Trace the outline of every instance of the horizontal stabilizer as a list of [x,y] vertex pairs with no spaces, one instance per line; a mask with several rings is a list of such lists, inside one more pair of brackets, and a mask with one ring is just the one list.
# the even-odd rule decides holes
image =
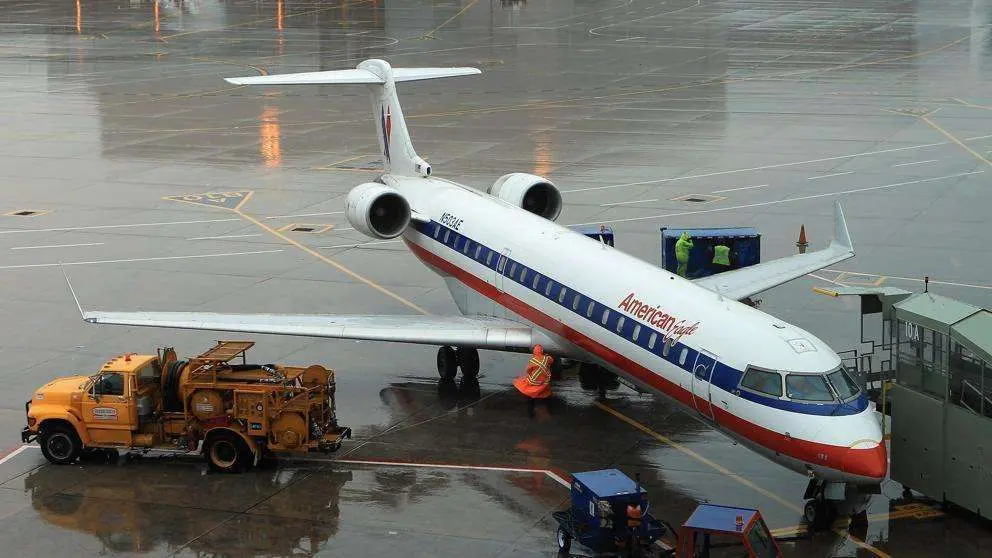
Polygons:
[[[237,85],[291,85],[324,84],[383,84],[386,80],[372,71],[364,69],[340,70],[298,73],[230,78],[224,78],[227,82]],[[479,69],[470,67],[432,68],[391,68],[393,82],[402,82],[481,74]]]

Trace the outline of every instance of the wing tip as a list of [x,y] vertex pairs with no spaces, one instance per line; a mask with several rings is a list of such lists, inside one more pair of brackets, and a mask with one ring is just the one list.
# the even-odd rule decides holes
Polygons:
[[835,231],[834,232],[834,241],[847,249],[853,254],[854,248],[842,206],[839,200],[835,201],[834,210]]

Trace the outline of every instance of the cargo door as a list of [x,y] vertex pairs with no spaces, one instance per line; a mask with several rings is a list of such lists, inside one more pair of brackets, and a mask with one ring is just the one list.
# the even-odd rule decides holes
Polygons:
[[704,350],[699,350],[693,367],[692,390],[695,407],[702,416],[710,420],[715,420],[712,407],[711,392],[711,382],[714,369],[718,358],[714,355]]
[[135,399],[136,388],[134,375],[115,372],[105,372],[98,377],[83,398],[82,408],[83,418],[93,443],[126,446],[131,445],[131,431],[137,425],[133,419],[137,416],[137,403]]

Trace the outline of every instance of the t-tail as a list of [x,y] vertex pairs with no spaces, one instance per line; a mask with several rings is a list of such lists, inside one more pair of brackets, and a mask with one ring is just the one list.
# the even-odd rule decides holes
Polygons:
[[480,70],[469,67],[429,68],[392,68],[385,60],[369,59],[360,63],[356,69],[258,76],[225,79],[230,83],[238,85],[290,85],[313,84],[366,84],[370,86],[374,122],[386,173],[403,176],[430,176],[431,166],[415,152],[397,96],[395,86],[397,82],[412,81],[479,74]]

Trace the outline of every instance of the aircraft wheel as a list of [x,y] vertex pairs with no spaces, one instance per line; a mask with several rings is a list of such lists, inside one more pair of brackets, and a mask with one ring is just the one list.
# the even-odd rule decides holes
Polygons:
[[560,525],[557,530],[557,535],[556,537],[559,549],[559,555],[564,556],[569,554],[572,538]]
[[469,379],[473,379],[477,377],[480,370],[480,358],[477,348],[461,347],[456,350],[456,356],[458,365],[461,370],[463,378]]
[[440,377],[445,380],[450,380],[454,379],[457,373],[458,364],[457,359],[457,354],[454,348],[447,346],[443,346],[439,348],[437,355],[437,368]]
[[562,361],[565,359],[558,358],[552,360],[551,368],[550,369],[551,379],[556,381],[562,379],[563,375],[564,362]]
[[837,513],[836,507],[832,503],[820,498],[807,501],[804,507],[803,516],[811,531],[815,531],[829,527],[836,517]]
[[581,389],[589,391],[595,391],[598,389],[599,383],[598,367],[596,365],[587,363],[581,363],[579,370],[579,378]]

